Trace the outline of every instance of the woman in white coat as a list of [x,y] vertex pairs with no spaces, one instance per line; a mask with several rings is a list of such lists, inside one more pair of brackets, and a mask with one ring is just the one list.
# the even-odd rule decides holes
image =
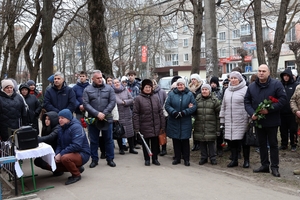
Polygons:
[[[242,141],[249,121],[248,115],[245,109],[244,104],[244,97],[246,93],[247,89],[246,83],[244,79],[240,73],[236,71],[230,72],[230,81],[229,85],[224,94],[220,114],[220,123],[225,125],[225,139],[231,149],[232,161],[226,167],[233,167],[238,166],[238,148],[242,145]],[[243,168],[249,168],[249,161],[250,147],[243,145],[243,151],[244,161]]]

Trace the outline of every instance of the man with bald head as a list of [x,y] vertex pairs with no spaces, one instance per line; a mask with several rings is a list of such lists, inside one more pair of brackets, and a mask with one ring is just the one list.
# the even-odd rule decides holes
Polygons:
[[[277,80],[270,77],[270,72],[269,68],[265,63],[259,66],[256,80],[248,86],[247,92],[245,96],[245,108],[247,112],[253,121],[257,120],[258,118],[254,113],[260,103],[264,101],[265,99],[269,100],[269,96],[275,97],[278,101],[278,103],[272,103],[274,109],[262,109],[259,113],[265,115],[265,119],[261,119],[257,122],[263,127],[260,128],[256,127],[259,143],[260,150],[261,166],[258,168],[253,170],[254,173],[269,173],[270,169],[269,168],[271,164],[271,171],[272,175],[276,177],[280,177],[279,168],[279,157],[277,135],[278,128],[281,124],[280,115],[280,110],[283,108],[287,101],[286,91],[280,81]],[[269,161],[268,142],[270,147],[270,158],[271,162]]]

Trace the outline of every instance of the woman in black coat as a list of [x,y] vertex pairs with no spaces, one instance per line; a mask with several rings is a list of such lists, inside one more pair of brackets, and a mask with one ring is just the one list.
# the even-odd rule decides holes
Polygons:
[[40,103],[38,99],[33,95],[29,94],[30,90],[29,86],[25,83],[20,85],[19,90],[25,101],[28,106],[27,115],[27,123],[32,124],[32,127],[38,131],[39,134],[39,131],[38,118],[42,108]]

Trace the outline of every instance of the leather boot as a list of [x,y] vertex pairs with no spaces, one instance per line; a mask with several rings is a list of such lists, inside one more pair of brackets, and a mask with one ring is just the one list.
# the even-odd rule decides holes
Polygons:
[[192,151],[196,151],[200,150],[200,148],[199,141],[194,141],[194,144],[191,150]]
[[134,150],[134,137],[131,137],[126,140],[128,140],[129,148],[130,149],[129,152],[130,153],[134,154],[138,154],[138,152]]
[[230,151],[231,149],[231,153],[232,161],[226,166],[229,167],[233,167],[238,166],[238,152],[237,148],[231,147]]
[[271,172],[273,176],[278,177],[280,177],[280,172],[279,174],[278,168],[271,168],[271,171],[273,172]]
[[119,147],[119,153],[120,155],[124,155],[125,153],[123,148],[122,139],[123,138],[119,138],[118,140],[117,138],[117,142]]
[[244,160],[243,168],[249,168],[250,166],[249,160]]

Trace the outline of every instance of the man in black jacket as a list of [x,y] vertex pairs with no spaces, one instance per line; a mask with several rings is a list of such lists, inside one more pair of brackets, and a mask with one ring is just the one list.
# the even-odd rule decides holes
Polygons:
[[284,106],[287,102],[286,93],[284,88],[282,84],[278,81],[270,77],[270,70],[266,64],[261,64],[258,69],[258,77],[255,82],[249,85],[247,92],[245,96],[245,108],[247,112],[251,117],[253,121],[258,120],[258,117],[255,112],[261,102],[265,100],[269,100],[270,95],[279,101],[276,103],[272,103],[273,109],[261,109],[258,114],[262,114],[266,117],[257,122],[262,126],[257,128],[257,133],[259,142],[261,163],[262,166],[258,168],[253,170],[254,173],[269,173],[269,166],[270,164],[268,151],[267,144],[269,141],[270,151],[271,167],[272,175],[276,177],[280,177],[280,174],[278,170],[279,166],[279,156],[278,143],[277,136],[278,126],[280,126],[280,111]]
[[291,151],[296,151],[296,147],[297,145],[295,139],[297,136],[297,124],[295,118],[295,117],[292,111],[289,103],[291,98],[294,93],[295,89],[298,84],[294,80],[292,72],[290,68],[288,68],[280,74],[281,80],[282,83],[285,89],[287,96],[287,101],[283,108],[280,112],[281,122],[280,130],[281,140],[281,146],[278,148],[281,150],[286,150],[288,146],[288,139],[290,138]]

